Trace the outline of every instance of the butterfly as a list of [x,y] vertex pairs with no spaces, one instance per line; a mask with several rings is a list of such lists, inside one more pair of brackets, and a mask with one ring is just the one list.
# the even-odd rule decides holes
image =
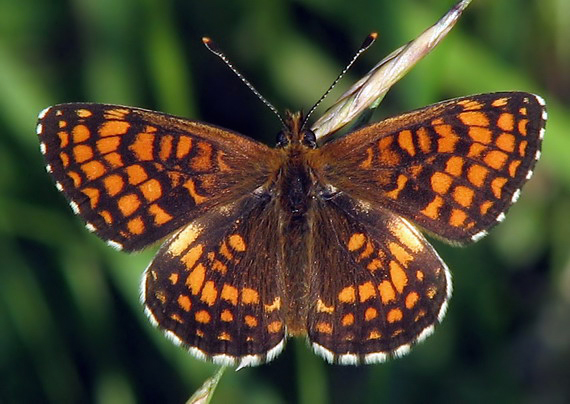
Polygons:
[[281,352],[288,336],[305,336],[315,352],[330,362],[341,364],[377,363],[407,353],[412,346],[426,338],[443,319],[452,289],[450,271],[417,227],[454,245],[477,241],[506,216],[505,212],[515,202],[538,160],[547,116],[544,99],[526,92],[504,92],[469,96],[445,101],[380,121],[321,144],[306,127],[302,113],[288,113],[273,148],[238,133],[205,123],[132,107],[86,103],[60,104],[40,112],[37,131],[47,170],[76,213],[85,221],[87,229],[118,250],[136,251],[167,237],[142,280],[142,298],[150,321],[197,357],[225,365],[252,366],[272,360]]

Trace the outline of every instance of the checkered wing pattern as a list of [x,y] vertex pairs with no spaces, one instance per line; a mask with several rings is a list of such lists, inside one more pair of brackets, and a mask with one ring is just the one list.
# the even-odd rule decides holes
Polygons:
[[443,318],[451,292],[451,276],[446,266],[423,236],[404,219],[382,208],[359,202],[341,192],[326,200],[322,199],[316,202],[319,206],[313,210],[311,234],[310,267],[311,277],[320,281],[309,284],[311,301],[309,307],[307,328],[308,336],[314,350],[331,362],[343,364],[376,363],[382,362],[391,356],[400,356],[406,353],[414,343],[422,340],[433,332],[434,326]]
[[243,366],[256,365],[270,360],[278,354],[284,346],[285,326],[282,311],[283,291],[278,280],[283,273],[278,237],[278,214],[276,202],[267,193],[257,193],[213,210],[188,225],[172,237],[160,250],[146,272],[142,287],[147,314],[153,323],[164,330],[173,341],[189,349],[192,354],[202,359],[210,359],[219,364]]
[[269,174],[274,150],[241,135],[210,125],[137,108],[99,104],[61,104],[49,108],[41,112],[37,129],[48,172],[55,178],[57,188],[64,193],[74,211],[86,221],[86,227],[118,249],[137,250],[164,237],[212,207],[250,193],[264,182]]
[[410,220],[432,233],[450,242],[463,243],[474,241],[484,236],[488,229],[505,217],[505,212],[519,196],[522,185],[531,177],[533,168],[539,157],[546,119],[545,103],[540,97],[526,93],[510,92],[477,95],[446,101],[367,126],[323,146],[320,150],[325,161],[335,162],[326,167],[325,181],[354,197],[377,203]]

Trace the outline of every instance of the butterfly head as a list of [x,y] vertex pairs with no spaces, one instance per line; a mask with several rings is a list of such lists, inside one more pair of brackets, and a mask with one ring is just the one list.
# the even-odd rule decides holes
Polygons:
[[315,134],[310,130],[304,128],[304,117],[302,112],[294,112],[286,111],[284,122],[285,124],[284,128],[277,134],[276,147],[281,148],[291,147],[293,145],[301,145],[308,148],[313,149],[317,147],[317,144]]

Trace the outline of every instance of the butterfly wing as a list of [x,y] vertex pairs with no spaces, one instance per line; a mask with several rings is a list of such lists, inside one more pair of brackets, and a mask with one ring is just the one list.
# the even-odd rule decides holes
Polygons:
[[61,104],[44,110],[40,115],[37,129],[48,172],[52,175],[59,190],[63,192],[75,212],[87,222],[85,226],[117,249],[137,250],[160,239],[213,207],[250,192],[257,188],[267,179],[274,151],[268,147],[236,133],[210,125],[142,109],[102,104]]
[[175,342],[182,345],[199,359],[211,359],[218,364],[244,366],[255,365],[271,360],[280,352],[284,345],[285,325],[282,313],[283,291],[279,277],[283,273],[278,236],[278,215],[276,202],[269,194],[257,192],[222,207],[215,208],[186,226],[164,244],[146,271],[142,286],[144,303],[150,319]]
[[450,242],[463,243],[476,240],[484,236],[489,228],[503,219],[506,211],[518,197],[521,187],[530,177],[539,155],[546,119],[545,103],[540,97],[526,93],[510,92],[477,95],[442,102],[367,126],[319,148],[323,161],[335,162],[324,167],[323,181],[352,196],[382,205],[410,220],[432,233]]
[[309,258],[311,278],[319,280],[309,284],[309,307],[307,321],[308,338],[315,352],[331,362],[343,364],[352,364],[381,362],[392,356],[404,355],[413,344],[427,337],[444,315],[451,292],[451,278],[448,269],[432,247],[418,231],[404,219],[378,206],[360,202],[339,191],[328,199],[316,198],[315,209],[311,211],[311,224]]

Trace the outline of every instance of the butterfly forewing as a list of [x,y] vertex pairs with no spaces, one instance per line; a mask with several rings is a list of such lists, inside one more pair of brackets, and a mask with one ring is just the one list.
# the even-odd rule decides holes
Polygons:
[[519,195],[521,186],[529,179],[540,152],[546,117],[544,101],[533,94],[512,92],[476,95],[442,102],[367,126],[340,139],[324,145],[319,151],[328,163],[325,169],[325,181],[355,197],[378,203],[409,219],[435,235],[452,242],[468,242],[482,237],[490,227],[503,219],[506,211]]
[[139,249],[165,236],[212,207],[249,193],[261,185],[269,174],[271,158],[275,151],[262,144],[235,133],[202,123],[146,110],[121,106],[97,104],[62,104],[47,109],[39,116],[38,133],[47,163],[47,169],[55,179],[57,187],[66,195],[72,207],[87,223],[87,228],[114,246],[128,250]]
[[312,247],[309,252],[310,272],[313,278],[321,280],[309,285],[311,299],[307,327],[309,339],[315,351],[333,363],[351,364],[381,362],[392,356],[405,354],[413,344],[431,334],[434,324],[442,319],[451,293],[451,278],[446,266],[422,235],[404,219],[380,207],[358,202],[341,192],[329,199],[318,200],[311,218],[311,233]]

